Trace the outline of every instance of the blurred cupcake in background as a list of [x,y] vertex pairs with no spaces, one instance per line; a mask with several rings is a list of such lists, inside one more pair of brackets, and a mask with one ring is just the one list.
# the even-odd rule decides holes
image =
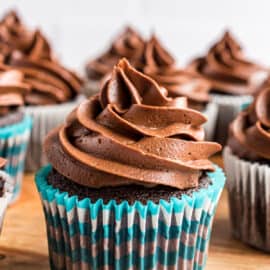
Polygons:
[[252,102],[252,96],[256,90],[264,81],[268,75],[268,70],[264,67],[247,59],[241,47],[228,30],[224,33],[223,37],[212,46],[205,57],[200,57],[191,62],[189,69],[196,72],[208,79],[211,83],[211,95],[213,100],[219,107],[219,112],[216,131],[216,140],[223,144],[226,142],[229,124],[239,112],[244,104]]
[[209,81],[196,73],[188,70],[177,67],[176,62],[172,55],[168,52],[157,38],[153,35],[146,43],[141,63],[140,70],[155,80],[160,85],[166,89],[169,97],[178,97],[183,96],[188,98],[188,107],[198,110],[207,116],[208,120],[205,125],[206,133],[206,138],[211,141],[213,138],[216,125],[217,111],[217,105],[211,102],[211,98],[209,94],[211,87],[211,85]]
[[7,160],[4,169],[11,177],[14,182],[14,191],[13,200],[17,198],[21,190],[21,183],[23,175],[27,146],[29,141],[32,124],[31,116],[26,116],[22,109],[24,102],[24,97],[30,90],[29,86],[24,81],[23,73],[16,70],[6,70],[0,64],[0,156]]
[[80,94],[82,83],[81,79],[73,72],[64,67],[52,56],[52,52],[49,43],[39,30],[33,31],[27,29],[22,23],[15,12],[10,12],[4,17],[0,23],[0,58],[3,66],[7,69],[18,69],[24,76],[24,81],[30,89],[23,97],[25,112],[33,117],[33,130],[31,136],[30,143],[26,160],[26,169],[29,171],[35,171],[41,166],[47,163],[45,157],[42,153],[42,142],[48,131],[62,123],[66,116],[76,105],[82,97]]
[[228,144],[224,151],[224,160],[225,168],[228,178],[227,184],[228,188],[230,210],[232,229],[233,235],[240,240],[257,248],[270,252],[270,229],[269,225],[270,215],[270,128],[270,85],[261,90],[251,105],[238,115],[231,125]]
[[127,59],[136,67],[138,62],[140,62],[144,47],[144,41],[140,34],[137,31],[130,27],[126,27],[126,29],[118,36],[113,40],[111,45],[109,49],[95,59],[89,61],[86,66],[86,78],[85,92],[88,97],[98,92],[100,88],[100,83],[105,79],[107,75],[111,73],[114,65],[123,57]]
[[0,233],[1,233],[3,225],[4,217],[9,204],[11,202],[14,186],[14,181],[3,169],[3,168],[6,164],[6,160],[0,157]]
[[126,60],[122,60],[114,67],[111,77],[98,94],[80,104],[68,117],[64,124],[51,132],[45,140],[44,149],[51,164],[41,169],[36,176],[36,182],[42,201],[46,219],[51,269],[131,269],[135,267],[139,269],[203,269],[205,265],[213,218],[215,211],[225,180],[224,175],[220,169],[209,161],[209,157],[222,149],[218,143],[204,141],[204,131],[202,127],[206,119],[201,112],[187,108],[183,104],[184,97],[168,97],[167,92],[152,79],[132,68]]

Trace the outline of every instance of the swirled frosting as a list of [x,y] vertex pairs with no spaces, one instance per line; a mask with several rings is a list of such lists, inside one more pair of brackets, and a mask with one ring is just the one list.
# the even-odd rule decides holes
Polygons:
[[204,133],[202,125],[207,120],[201,113],[186,107],[186,99],[180,97],[174,98],[168,97],[165,88],[159,87],[154,80],[131,67],[129,63],[123,59],[114,67],[111,78],[106,83],[99,94],[80,104],[69,116],[65,124],[50,133],[45,141],[44,149],[49,161],[59,173],[79,184],[96,188],[107,186],[115,186],[133,184],[148,186],[162,185],[174,187],[180,189],[186,189],[198,186],[199,179],[203,172],[215,170],[208,157],[220,150],[220,145],[216,143],[203,141]]
[[228,144],[236,155],[242,158],[253,161],[270,160],[270,86],[263,89],[257,96],[254,101],[245,111],[241,112],[238,116],[232,123],[230,127],[230,135],[229,139]]
[[6,70],[2,67],[0,65],[0,117],[7,115],[11,112],[13,111],[24,104],[24,97],[30,90],[30,89],[29,85],[24,82],[24,77],[22,73],[20,71],[16,70]]
[[19,53],[13,53],[6,64],[7,66],[18,70],[24,74],[24,81],[28,84],[31,89],[31,91],[25,95],[25,101],[24,99],[26,105],[44,105],[60,103],[66,102],[73,99],[79,92],[81,88],[82,81],[78,78],[76,74],[60,65],[58,62],[52,60],[42,59],[32,59],[24,56]]
[[39,30],[33,31],[28,30],[22,23],[15,11],[10,11],[0,22],[0,60],[4,61],[11,53],[18,50],[19,51],[26,56],[31,59],[51,59],[51,49],[49,43]]
[[224,35],[216,44],[214,44],[205,57],[197,58],[189,65],[189,69],[202,75],[210,81],[212,85],[212,91],[215,92],[233,95],[245,95],[252,94],[257,88],[266,78],[268,73],[265,68],[249,60],[247,60],[240,46],[228,31]]
[[142,71],[146,74],[153,78],[155,81],[168,90],[168,95],[172,97],[182,96],[186,96],[188,99],[189,107],[197,109],[202,109],[206,103],[208,103],[210,99],[209,95],[209,91],[211,87],[209,81],[205,79],[200,75],[190,71],[184,69],[180,69],[176,67],[174,58],[170,54],[161,44],[159,40],[153,35],[146,43],[143,57],[144,61]]
[[119,37],[115,38],[109,50],[104,53],[96,59],[92,60],[87,64],[86,68],[87,78],[95,80],[100,80],[104,78],[107,74],[111,73],[114,65],[123,57],[127,58],[134,66],[137,66],[137,63],[139,63],[143,52],[144,45],[144,41],[140,35],[133,28],[127,27],[123,33]]

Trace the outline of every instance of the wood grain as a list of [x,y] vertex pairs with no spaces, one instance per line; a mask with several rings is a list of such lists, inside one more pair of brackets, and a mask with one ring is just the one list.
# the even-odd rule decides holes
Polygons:
[[[0,269],[11,270],[49,270],[47,244],[44,219],[41,205],[33,179],[33,175],[25,175],[22,195],[19,201],[18,201],[8,209],[3,230],[0,239],[0,254],[4,254],[4,259],[0,259]],[[217,211],[217,214],[214,223],[208,261],[206,270],[270,270],[270,256],[264,253],[248,247],[233,239],[230,234],[230,225],[228,215],[227,195],[225,190],[222,195]],[[212,160],[222,166],[222,161],[220,157],[216,157]]]

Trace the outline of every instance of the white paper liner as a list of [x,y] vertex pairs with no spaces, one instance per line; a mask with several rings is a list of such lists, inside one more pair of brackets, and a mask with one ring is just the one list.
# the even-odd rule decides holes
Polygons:
[[25,108],[25,112],[33,118],[33,126],[26,157],[25,170],[29,172],[33,172],[37,170],[44,165],[48,163],[42,149],[43,142],[47,134],[54,128],[58,126],[64,122],[67,116],[84,98],[83,96],[79,96],[75,101],[63,104],[52,105],[46,106],[30,106]]
[[252,102],[253,99],[252,96],[234,96],[218,94],[212,94],[212,102],[217,104],[218,106],[218,116],[217,120],[215,136],[215,140],[223,145],[225,145],[227,140],[228,133],[228,129],[229,125],[242,109],[242,105]]
[[0,177],[5,180],[4,189],[4,193],[2,197],[0,197],[0,232],[1,234],[3,223],[4,217],[9,204],[10,204],[12,197],[13,190],[14,186],[14,181],[8,174],[1,170],[0,171]]
[[242,160],[233,154],[230,148],[226,147],[223,154],[224,159],[225,171],[227,175],[227,184],[229,199],[231,226],[232,224],[232,232],[235,237],[243,242],[265,251],[270,252],[270,167],[267,165],[263,165],[256,162],[252,163],[252,162]]
[[206,138],[206,140],[210,141],[214,140],[215,131],[216,127],[216,123],[218,115],[218,107],[217,105],[213,103],[208,103],[204,111],[201,112],[207,117],[208,120],[204,126]]
[[100,80],[91,80],[87,79],[86,78],[85,83],[83,87],[83,93],[88,97],[92,96],[99,92],[100,88]]

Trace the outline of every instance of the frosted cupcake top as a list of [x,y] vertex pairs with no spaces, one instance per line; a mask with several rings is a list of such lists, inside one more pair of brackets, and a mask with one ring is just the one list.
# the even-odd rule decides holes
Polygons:
[[236,95],[244,95],[253,94],[259,85],[266,79],[268,72],[265,68],[247,59],[243,52],[241,47],[229,32],[225,32],[224,36],[215,44],[210,49],[205,57],[197,58],[189,65],[189,69],[195,71],[209,80],[212,85],[211,91],[225,94]]
[[74,99],[81,90],[82,82],[80,78],[73,72],[64,67],[53,57],[49,43],[39,30],[33,31],[28,30],[22,23],[15,12],[13,11],[5,16],[0,23],[0,65],[6,69],[16,69],[23,73],[25,82],[31,89],[24,97],[24,105],[45,105],[63,103]]
[[165,49],[157,38],[153,35],[146,43],[143,56],[142,67],[140,68],[143,72],[151,77],[159,84],[167,89],[170,97],[184,96],[188,98],[188,105],[193,108],[201,110],[210,100],[209,91],[211,87],[210,82],[194,72],[183,69],[176,67],[175,61],[171,54]]
[[202,173],[208,171],[213,171],[214,167],[208,158],[221,149],[220,145],[216,143],[203,141],[204,135],[203,125],[207,119],[200,112],[187,108],[185,98],[170,98],[165,88],[159,86],[154,80],[132,68],[126,60],[122,60],[114,67],[111,77],[105,84],[100,93],[79,105],[69,116],[65,124],[50,133],[46,139],[44,147],[49,161],[59,173],[79,184],[96,188],[107,186],[114,186],[136,184],[147,186],[163,185],[183,189],[197,187]]
[[114,65],[123,57],[127,58],[134,66],[137,66],[137,62],[140,62],[144,46],[144,41],[140,34],[130,27],[127,27],[121,34],[114,39],[108,51],[107,51],[100,56],[93,60],[88,63],[86,67],[86,73],[88,78],[94,80],[102,80],[106,75],[110,74],[112,70]]
[[270,157],[270,86],[267,86],[259,92],[253,103],[244,111],[240,113],[230,126],[230,135],[229,139],[228,144],[231,148],[235,154],[241,158],[253,161],[262,161],[267,160],[269,163]]
[[[1,69],[1,65],[0,68],[0,117],[6,116],[10,113],[15,111],[16,109],[24,104],[24,96],[28,94],[30,90],[30,89],[29,85],[25,83],[23,73],[20,72],[16,70],[12,70],[6,71],[8,70]],[[1,123],[0,121],[0,125],[1,127]]]
[[39,30],[31,31],[23,24],[18,16],[15,11],[10,11],[12,12],[7,13],[4,17],[0,22],[0,59],[6,58],[14,51],[20,51],[24,55],[32,59],[50,59],[52,58],[50,45],[47,40],[42,34]]

